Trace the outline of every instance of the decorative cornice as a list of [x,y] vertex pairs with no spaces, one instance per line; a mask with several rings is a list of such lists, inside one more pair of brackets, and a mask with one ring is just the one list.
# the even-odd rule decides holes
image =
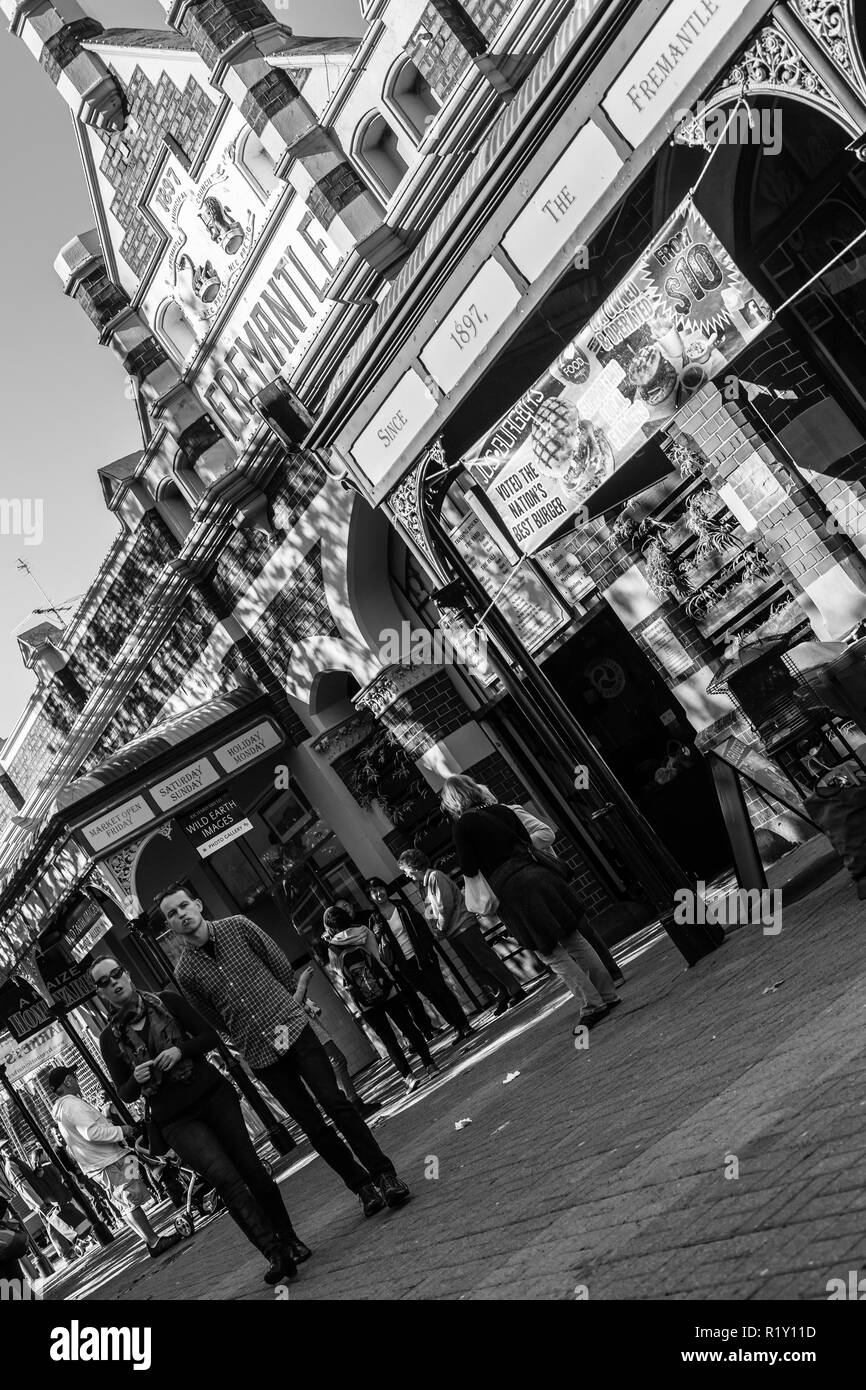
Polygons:
[[379,672],[368,685],[352,699],[357,708],[369,710],[374,717],[379,718],[402,695],[408,690],[422,684],[436,674],[437,667],[425,665],[392,665]]
[[312,742],[310,746],[313,752],[331,762],[344,753],[358,746],[375,730],[375,722],[369,709],[364,709],[328,730]]

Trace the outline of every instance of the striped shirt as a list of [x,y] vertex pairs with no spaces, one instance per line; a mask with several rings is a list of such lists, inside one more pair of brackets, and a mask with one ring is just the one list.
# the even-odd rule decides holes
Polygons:
[[297,1039],[310,1021],[305,1009],[294,1000],[295,975],[285,954],[262,929],[244,916],[236,915],[210,923],[213,952],[186,945],[175,969],[175,978],[195,1008],[240,1051],[251,1067],[260,1069],[276,1062]]

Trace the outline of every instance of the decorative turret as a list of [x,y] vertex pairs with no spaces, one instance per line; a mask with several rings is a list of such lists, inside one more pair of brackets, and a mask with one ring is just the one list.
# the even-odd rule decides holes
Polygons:
[[120,85],[99,56],[84,47],[85,42],[103,33],[103,26],[97,21],[86,16],[75,0],[0,0],[0,6],[12,33],[20,37],[45,70],[76,117],[84,123],[106,131],[123,130],[125,123],[124,97]]
[[54,265],[66,294],[76,300],[97,328],[102,344],[108,344],[122,363],[125,373],[136,382],[153,418],[164,426],[182,451],[186,466],[192,468],[208,484],[232,467],[237,458],[231,445],[225,440],[193,391],[184,382],[156,336],[132,306],[126,292],[109,278],[97,231],[91,231],[74,238],[63,248]]
[[383,272],[405,255],[405,246],[397,233],[383,222],[381,206],[348,160],[332,133],[319,125],[316,113],[300,92],[287,70],[270,65],[267,58],[284,48],[288,30],[276,22],[263,0],[161,0],[169,25],[190,42],[210,70],[210,85],[224,92],[244,116],[274,162],[277,175],[292,182],[343,254],[354,250],[374,268]]

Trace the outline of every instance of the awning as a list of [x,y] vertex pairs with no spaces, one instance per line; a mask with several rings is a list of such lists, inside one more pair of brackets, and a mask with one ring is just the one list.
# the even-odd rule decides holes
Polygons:
[[199,735],[204,731],[261,698],[261,691],[245,686],[170,719],[132,740],[83,777],[76,779],[61,790],[56,799],[57,807],[68,807],[102,788],[109,787],[136,769],[144,767],[166,752]]

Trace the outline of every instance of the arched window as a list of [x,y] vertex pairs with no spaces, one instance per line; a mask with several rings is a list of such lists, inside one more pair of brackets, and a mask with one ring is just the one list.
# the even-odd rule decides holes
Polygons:
[[162,481],[157,489],[156,496],[157,510],[178,541],[183,542],[191,528],[191,508],[174,479],[168,478]]
[[422,139],[428,127],[436,117],[440,109],[441,103],[420,71],[411,59],[403,57],[392,68],[386,83],[384,95],[388,105],[417,140]]
[[402,180],[408,167],[398,148],[398,135],[379,112],[372,112],[362,121],[356,132],[353,148],[353,153],[363,171],[386,200],[390,199]]
[[239,136],[235,144],[234,158],[238,167],[260,199],[265,203],[273,191],[281,186],[281,182],[276,176],[274,162],[262,142],[251,128]]
[[195,332],[181,305],[174,300],[170,300],[160,307],[156,317],[156,327],[177,362],[184,364],[197,345]]

